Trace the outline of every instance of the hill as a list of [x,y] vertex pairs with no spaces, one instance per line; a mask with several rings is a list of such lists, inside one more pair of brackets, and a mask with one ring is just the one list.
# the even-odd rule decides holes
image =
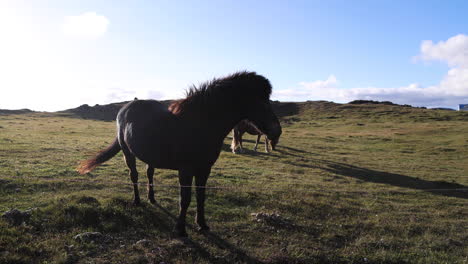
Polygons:
[[[198,233],[193,225],[188,227],[189,239],[175,239],[171,232],[178,209],[177,171],[157,170],[155,176],[156,206],[144,201],[140,207],[132,206],[132,186],[121,154],[105,163],[90,174],[80,176],[75,170],[78,162],[108,145],[115,138],[115,124],[111,121],[123,103],[100,106],[85,106],[56,113],[42,113],[32,112],[0,115],[0,211],[4,212],[0,220],[0,263],[278,263],[465,263],[468,238],[468,177],[468,113],[365,102],[346,104],[315,101],[297,103],[273,102],[273,107],[281,118],[283,133],[276,151],[269,154],[253,151],[254,137],[244,137],[245,154],[231,154],[229,147],[231,137],[226,138],[220,157],[213,168],[208,183],[206,216],[212,232]],[[145,195],[146,180],[144,164],[138,163],[141,197]],[[195,216],[195,196],[187,215],[188,223],[193,223]]]
[[[375,121],[379,120],[382,121],[388,119],[404,121],[422,121],[461,120],[468,120],[468,112],[451,111],[443,109],[428,109],[395,104],[388,102],[381,102],[361,100],[351,102],[347,104],[341,104],[325,101],[287,102],[272,101],[273,109],[280,119],[286,123],[319,119],[369,119]],[[106,121],[114,121],[120,108],[128,102],[121,102],[111,104],[90,106],[85,104],[75,108],[58,112],[60,115],[65,116]],[[173,100],[160,101],[168,106]]]
[[[367,119],[371,121],[378,121],[382,122],[386,120],[413,121],[436,121],[459,120],[463,121],[468,119],[468,112],[458,111],[454,111],[451,109],[441,108],[429,109],[396,104],[386,101],[382,102],[365,100],[356,100],[345,104],[324,101],[288,102],[271,101],[273,109],[278,116],[286,125],[294,122],[321,119],[335,119],[339,120],[348,119]],[[108,104],[91,106],[84,104],[78,107],[52,113],[61,116],[106,121],[114,121],[120,108],[125,105],[129,101]],[[36,112],[28,109],[12,110],[0,109],[0,115],[24,114]],[[174,101],[171,100],[159,101],[168,106]]]
[[10,110],[6,109],[0,109],[0,115],[5,115],[22,114],[30,113],[35,112],[29,109]]

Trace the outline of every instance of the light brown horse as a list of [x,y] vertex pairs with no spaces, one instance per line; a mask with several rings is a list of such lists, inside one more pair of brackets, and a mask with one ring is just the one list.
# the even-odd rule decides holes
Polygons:
[[78,169],[79,173],[88,173],[100,164],[110,159],[122,149],[126,163],[130,170],[130,177],[134,185],[134,203],[139,205],[140,201],[138,186],[138,173],[136,169],[136,157],[147,164],[148,190],[148,199],[154,204],[153,176],[155,168],[178,170],[180,189],[180,208],[179,215],[175,228],[176,235],[187,236],[185,227],[187,210],[191,200],[192,179],[195,177],[197,206],[196,222],[201,230],[208,230],[204,215],[205,187],[211,168],[218,158],[226,136],[239,121],[247,118],[272,141],[272,147],[277,143],[282,132],[280,124],[270,105],[270,97],[272,88],[269,81],[264,77],[253,72],[238,72],[223,78],[215,79],[211,81],[189,89],[186,98],[175,102],[168,108],[159,102],[152,100],[134,100],[123,107],[119,112],[117,118],[117,134],[113,143],[94,157],[82,162]]
[[262,136],[265,136],[265,152],[268,153],[270,152],[269,145],[271,144],[274,151],[275,147],[266,136],[266,135],[259,130],[254,124],[246,119],[244,119],[235,126],[233,130],[233,137],[231,145],[231,149],[233,153],[244,153],[242,142],[243,143],[242,139],[243,133],[247,133],[251,135],[257,135],[256,143],[253,150],[256,151],[259,143]]

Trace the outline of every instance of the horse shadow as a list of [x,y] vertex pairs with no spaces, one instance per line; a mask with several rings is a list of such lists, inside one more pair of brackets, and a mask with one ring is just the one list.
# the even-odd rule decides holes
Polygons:
[[[370,169],[324,159],[308,159],[313,161],[313,165],[310,164],[288,161],[288,163],[294,166],[318,169],[324,170],[336,175],[354,178],[362,181],[376,183],[385,184],[405,188],[429,192],[436,195],[466,199],[468,199],[468,186],[458,183],[443,181],[432,181],[406,175],[375,170]],[[303,154],[321,155],[319,154],[287,146],[279,145],[276,150],[269,153],[265,153],[261,151],[254,151],[245,147],[243,155],[248,155],[252,157],[267,155],[275,156],[280,155],[286,155],[301,158],[303,158]],[[230,145],[224,143],[223,150],[230,151]],[[244,139],[243,140],[254,144],[255,140]]]
[[329,161],[325,161],[326,166],[322,168],[324,170],[334,174],[353,178],[368,182],[391,185],[403,188],[418,190],[432,193],[432,194],[465,199],[468,199],[468,186],[457,183],[442,181],[434,181],[426,180],[401,174],[392,173],[364,168],[342,163],[340,163]]
[[[260,145],[260,143],[257,151],[254,151],[253,148],[243,148],[243,152],[239,154],[244,155],[253,155],[251,156],[260,155],[268,155],[272,152],[268,153],[267,154],[264,150],[264,145]],[[221,150],[227,152],[232,152],[231,145],[229,144],[223,143]],[[256,141],[243,139],[243,141],[245,141],[250,142],[254,144],[255,142]]]
[[[274,151],[281,155],[285,155],[301,158],[303,158],[304,153],[305,154],[316,155],[320,155],[320,154],[307,151],[291,147],[280,145],[282,146],[277,146],[276,150]],[[292,153],[293,152],[295,153]]]
[[[294,162],[289,161],[288,163],[294,166],[317,169],[323,170],[331,173],[335,175],[354,178],[362,181],[390,185],[398,187],[423,191],[432,193],[432,194],[465,199],[468,199],[468,186],[458,183],[443,181],[432,181],[406,175],[375,170],[339,162],[323,159],[314,159],[309,158],[309,160],[313,161],[313,164]],[[289,155],[297,157],[297,155],[286,151],[281,151],[281,154]]]
[[[245,251],[223,239],[212,231],[205,231],[200,233],[205,237],[206,241],[221,249],[229,251],[236,259],[245,263],[250,263],[255,264],[263,262],[247,254]],[[221,259],[212,255],[198,242],[194,240],[189,237],[184,238],[176,237],[172,237],[181,241],[185,246],[193,248],[198,253],[200,257],[206,260],[210,263],[230,263],[229,261]],[[155,203],[154,206],[165,214],[169,218],[175,222],[178,217],[165,208],[157,203]],[[186,223],[186,226],[192,230],[196,230],[196,228],[193,224]]]

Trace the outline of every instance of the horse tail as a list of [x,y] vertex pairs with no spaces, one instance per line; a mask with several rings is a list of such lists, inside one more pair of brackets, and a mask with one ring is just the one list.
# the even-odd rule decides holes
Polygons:
[[121,150],[121,146],[120,146],[117,138],[116,138],[111,145],[110,145],[105,149],[101,151],[94,157],[87,160],[81,162],[79,166],[77,167],[77,171],[81,174],[85,174],[90,172],[91,171],[97,166],[107,161],[113,157]]

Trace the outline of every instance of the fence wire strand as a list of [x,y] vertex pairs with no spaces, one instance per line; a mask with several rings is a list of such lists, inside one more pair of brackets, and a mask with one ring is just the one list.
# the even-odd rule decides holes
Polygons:
[[[199,188],[215,190],[224,190],[240,192],[255,192],[262,191],[266,192],[279,191],[297,191],[311,193],[367,193],[371,194],[382,193],[380,194],[389,193],[420,192],[467,192],[467,198],[468,196],[468,188],[425,188],[418,189],[410,188],[406,189],[404,188],[369,191],[370,190],[342,190],[334,188],[322,188],[324,189],[298,187],[299,184],[289,184],[289,186],[283,186],[279,187],[275,186],[268,186],[262,187],[258,186],[254,187],[246,185],[234,186],[219,185],[209,186],[186,185],[170,184],[159,184],[157,183],[149,184],[145,182],[132,183],[119,181],[107,180],[100,182],[95,181],[97,180],[77,179],[72,179],[60,180],[45,178],[28,177],[28,179],[39,179],[54,182],[92,183],[121,185],[124,186],[151,186],[158,189],[166,189],[186,187]],[[305,186],[305,184],[301,184],[299,185]],[[25,180],[25,177],[21,178]]]

